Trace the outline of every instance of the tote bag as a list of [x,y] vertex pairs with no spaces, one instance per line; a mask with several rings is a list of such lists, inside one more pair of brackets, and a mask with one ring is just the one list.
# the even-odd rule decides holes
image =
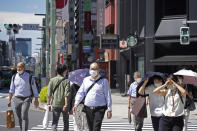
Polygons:
[[140,117],[146,118],[147,116],[146,101],[146,97],[140,96],[138,97],[137,97],[134,105],[131,112],[135,115],[135,116]]

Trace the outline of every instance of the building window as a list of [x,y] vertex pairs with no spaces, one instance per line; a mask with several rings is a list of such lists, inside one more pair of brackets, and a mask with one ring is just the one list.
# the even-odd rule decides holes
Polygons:
[[180,15],[184,15],[186,14],[186,10],[187,4],[186,0],[163,0],[164,12],[164,16]]

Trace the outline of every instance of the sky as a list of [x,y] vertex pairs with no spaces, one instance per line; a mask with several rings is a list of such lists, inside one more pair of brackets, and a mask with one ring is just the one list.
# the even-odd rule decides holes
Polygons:
[[[41,27],[42,23],[42,20],[43,16],[36,16],[33,14],[44,14],[45,12],[45,5],[46,1],[44,0],[0,0],[1,1],[0,6],[0,30],[3,32],[0,32],[0,40],[3,40],[8,41],[8,37],[6,33],[6,31],[4,27],[4,24],[21,24],[19,25],[26,24],[40,24]],[[41,31],[24,31],[21,29],[18,34],[15,35],[16,38],[32,38],[32,53],[37,52],[39,52],[40,51],[35,49],[39,49],[41,46],[35,44],[41,44],[41,40],[36,38],[42,37],[41,36]]]

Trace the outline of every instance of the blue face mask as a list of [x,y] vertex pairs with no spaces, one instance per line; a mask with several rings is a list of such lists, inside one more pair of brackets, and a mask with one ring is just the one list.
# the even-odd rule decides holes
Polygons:
[[176,86],[172,84],[173,85],[169,85],[167,88],[172,90],[176,89]]

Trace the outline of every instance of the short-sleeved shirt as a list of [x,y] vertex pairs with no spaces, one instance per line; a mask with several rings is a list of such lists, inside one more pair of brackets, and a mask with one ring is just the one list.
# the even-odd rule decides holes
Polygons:
[[127,93],[129,95],[132,97],[136,97],[137,96],[137,92],[136,92],[138,84],[137,82],[133,82],[133,84],[132,82]]
[[154,85],[151,85],[145,88],[145,94],[149,94],[149,103],[151,116],[162,116],[163,114],[163,113],[164,97],[162,96],[156,95],[158,94],[153,93],[154,89],[156,89]]
[[[65,104],[65,97],[68,97],[70,94],[70,84],[68,80],[66,79],[62,81],[55,91],[53,95],[53,101],[52,106],[55,107],[63,107]],[[52,94],[55,87],[58,82],[63,79],[63,76],[59,75],[57,75],[57,76],[51,79],[48,85],[48,91],[47,96],[52,97]],[[66,104],[68,104],[67,102]]]

